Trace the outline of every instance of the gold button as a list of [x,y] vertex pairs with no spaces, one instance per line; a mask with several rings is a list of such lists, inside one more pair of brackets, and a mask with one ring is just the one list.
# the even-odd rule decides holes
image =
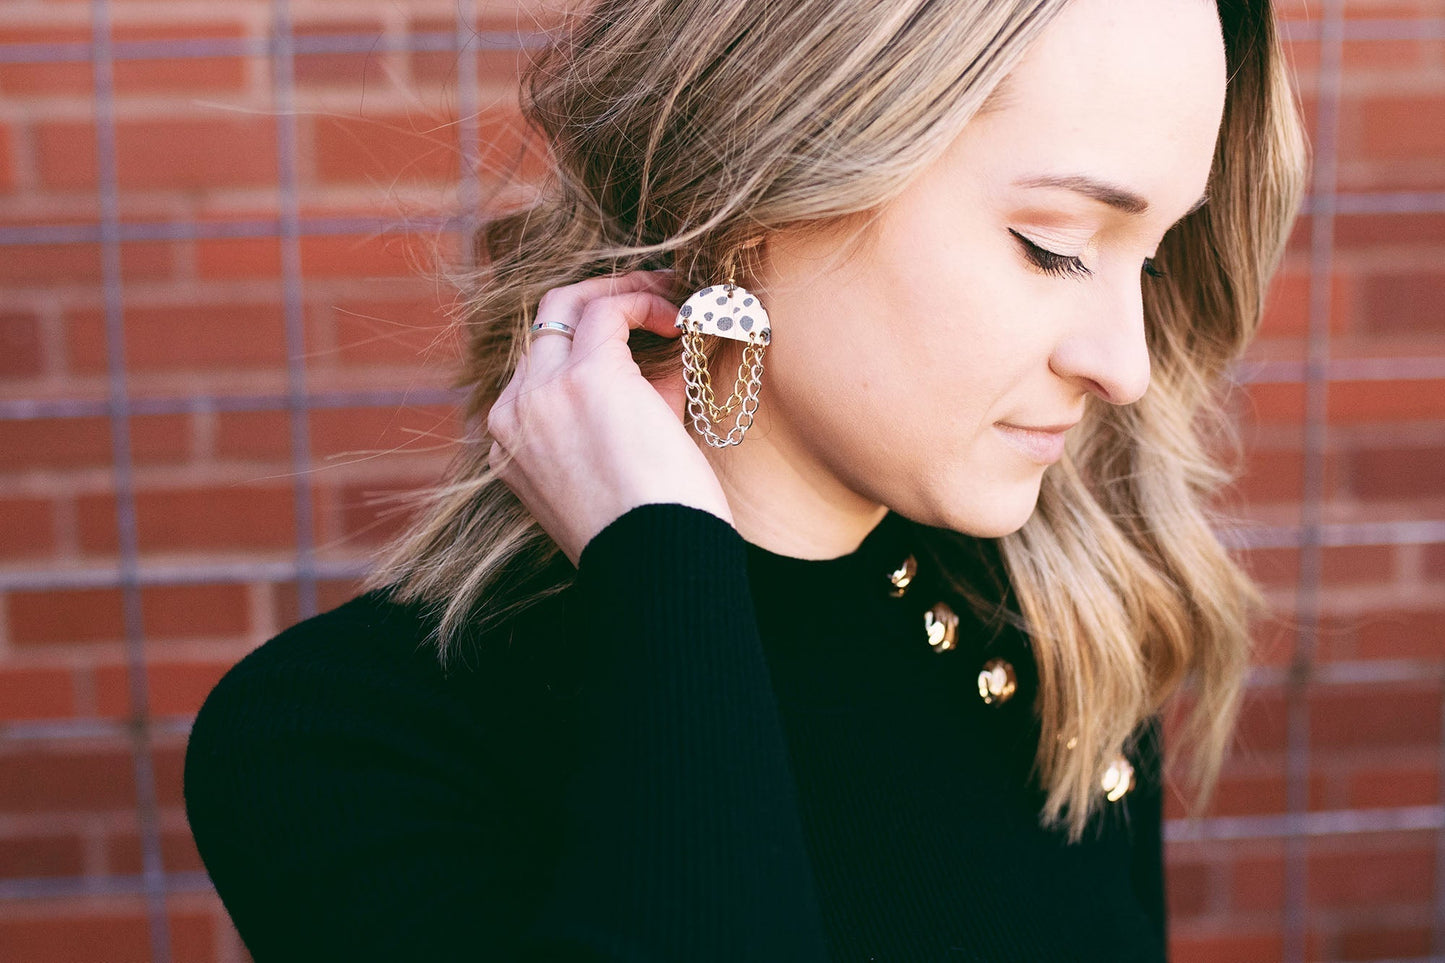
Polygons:
[[1116,801],[1123,797],[1134,785],[1134,769],[1125,756],[1119,755],[1113,761],[1106,770],[1102,778],[1101,784],[1109,801]]
[[903,596],[908,586],[913,580],[917,570],[917,564],[915,558],[911,553],[903,562],[899,568],[889,574],[889,579],[893,587],[889,593],[892,597],[899,597]]
[[929,644],[935,652],[940,653],[953,649],[956,645],[956,635],[959,618],[947,604],[940,602],[923,615]]
[[1004,659],[995,657],[986,662],[978,675],[978,690],[981,698],[987,704],[1000,704],[1010,700],[1016,689],[1016,674],[1011,664]]

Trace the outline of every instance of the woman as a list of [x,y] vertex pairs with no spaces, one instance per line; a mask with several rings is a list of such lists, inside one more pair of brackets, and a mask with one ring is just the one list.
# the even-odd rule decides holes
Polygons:
[[469,415],[485,425],[358,598],[273,638],[227,673],[198,714],[186,759],[186,799],[198,849],[255,960],[1163,960],[1167,944],[1162,852],[1161,716],[1188,683],[1193,709],[1182,729],[1197,806],[1207,799],[1235,719],[1258,593],[1214,537],[1204,503],[1229,476],[1211,457],[1224,372],[1250,340],[1301,193],[1305,148],[1266,0],[789,0],[606,0],[578,16],[526,76],[524,109],[549,142],[555,172],[532,203],[485,226],[466,324]]

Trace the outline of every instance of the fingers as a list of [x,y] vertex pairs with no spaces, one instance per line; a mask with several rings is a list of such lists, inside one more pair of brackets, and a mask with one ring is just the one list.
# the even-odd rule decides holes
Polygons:
[[[584,306],[593,299],[614,294],[648,290],[665,291],[670,283],[670,272],[636,271],[623,275],[611,275],[592,278],[546,291],[539,302],[535,321],[559,321],[577,328]],[[552,371],[571,350],[566,337],[537,332],[533,334],[530,350],[533,369],[544,368]]]
[[655,292],[668,290],[671,282],[670,272],[637,271],[627,274],[593,278],[547,291],[539,302],[536,321],[561,321],[576,329],[573,336],[535,332],[525,357],[527,371],[542,380],[564,367],[570,356],[584,357],[610,337],[620,337],[625,343],[627,332],[633,327],[644,327],[664,335],[673,335],[677,308]]
[[629,332],[634,329],[645,329],[664,336],[676,336],[678,332],[674,325],[678,308],[659,295],[644,291],[602,296],[589,302],[583,308],[572,343],[571,357],[574,361],[584,359],[609,342],[613,342],[625,350]]

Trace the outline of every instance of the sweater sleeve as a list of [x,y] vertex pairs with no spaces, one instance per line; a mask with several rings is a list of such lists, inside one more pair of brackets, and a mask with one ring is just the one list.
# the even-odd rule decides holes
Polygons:
[[1131,875],[1139,900],[1154,921],[1158,938],[1167,960],[1168,942],[1168,915],[1163,838],[1163,739],[1161,718],[1155,715],[1146,720],[1138,751],[1140,764],[1130,812],[1134,835],[1134,845]]
[[436,734],[468,725],[455,706],[428,689],[301,657],[229,674],[198,713],[186,756],[186,807],[206,868],[256,963],[321,959],[634,963],[759,959],[825,961],[827,954],[782,733],[747,583],[745,544],[729,524],[712,514],[682,505],[656,504],[633,508],[597,535],[581,554],[565,617],[586,663],[576,701],[579,754],[553,827],[561,855],[540,902],[521,902],[506,872],[508,791],[504,778]]

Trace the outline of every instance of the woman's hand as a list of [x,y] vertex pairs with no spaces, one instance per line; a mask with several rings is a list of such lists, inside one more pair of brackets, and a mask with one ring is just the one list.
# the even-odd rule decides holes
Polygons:
[[681,371],[656,384],[644,378],[627,345],[630,329],[641,328],[674,338],[677,308],[655,292],[667,290],[671,272],[636,271],[631,274],[593,278],[547,291],[540,300],[535,321],[561,321],[576,328],[574,336],[539,331],[488,415],[487,426],[493,441],[488,462],[575,565],[588,540],[634,506],[658,502],[684,503],[733,521],[727,500],[710,465],[684,428],[685,388]]

